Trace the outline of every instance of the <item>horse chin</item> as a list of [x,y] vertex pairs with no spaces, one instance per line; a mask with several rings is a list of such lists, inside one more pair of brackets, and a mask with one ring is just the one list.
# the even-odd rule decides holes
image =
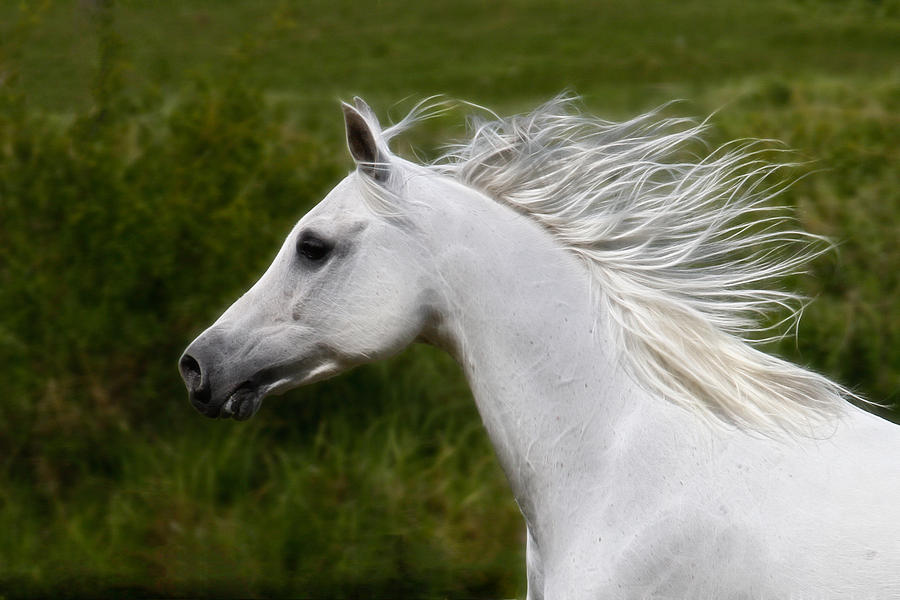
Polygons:
[[[271,382],[259,384],[249,381],[244,382],[232,391],[227,398],[218,408],[204,403],[194,403],[200,412],[211,418],[233,419],[239,421],[245,421],[254,416],[261,406],[263,398],[269,395],[279,395],[291,389],[332,377],[345,369],[340,367],[336,361],[329,360],[310,369]],[[258,375],[255,379],[260,380]]]
[[240,386],[231,394],[222,406],[218,416],[222,418],[232,418],[238,421],[242,421],[247,420],[257,412],[261,404],[264,395],[257,387],[247,383]]

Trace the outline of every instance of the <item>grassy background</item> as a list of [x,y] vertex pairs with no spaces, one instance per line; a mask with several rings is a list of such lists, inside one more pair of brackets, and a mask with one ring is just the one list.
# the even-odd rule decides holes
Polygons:
[[[687,99],[674,112],[704,116],[715,109],[713,142],[746,136],[779,138],[815,164],[787,196],[807,229],[836,239],[839,251],[816,262],[811,274],[786,283],[816,298],[800,325],[799,338],[772,349],[820,370],[882,403],[900,401],[900,180],[900,3],[893,1],[663,1],[402,3],[311,0],[276,4],[248,0],[160,2],[83,0],[0,4],[0,538],[0,596],[97,596],[510,597],[524,594],[522,524],[458,370],[446,356],[419,346],[395,359],[271,400],[249,424],[208,421],[190,408],[174,365],[183,347],[260,274],[291,225],[349,169],[336,99],[361,94],[384,116],[400,116],[412,100],[439,92],[488,105],[501,113],[529,108],[567,87],[583,94],[590,110],[605,117],[625,117],[675,98]],[[424,151],[460,131],[441,121],[412,136]]]

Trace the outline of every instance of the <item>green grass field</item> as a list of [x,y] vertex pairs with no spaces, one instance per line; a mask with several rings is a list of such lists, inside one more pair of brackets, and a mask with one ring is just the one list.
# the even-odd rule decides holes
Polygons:
[[[415,100],[439,93],[483,104],[503,113],[528,109],[565,89],[580,93],[592,113],[620,119],[677,98],[669,113],[704,117],[713,112],[711,142],[753,137],[781,139],[808,163],[786,196],[806,229],[835,239],[837,251],[818,260],[809,274],[784,283],[813,297],[795,338],[771,348],[888,405],[900,399],[900,3],[890,0],[664,1],[399,3],[309,0],[304,2],[79,0],[0,4],[0,377],[0,597],[63,596],[498,598],[524,595],[524,528],[457,366],[432,348],[415,347],[396,358],[267,402],[248,424],[205,420],[190,407],[175,366],[183,347],[263,271],[292,224],[349,170],[338,100],[361,94],[385,119],[398,118]],[[413,131],[397,148],[428,153],[461,130],[462,113]],[[900,421],[900,410],[886,407],[883,414]]]

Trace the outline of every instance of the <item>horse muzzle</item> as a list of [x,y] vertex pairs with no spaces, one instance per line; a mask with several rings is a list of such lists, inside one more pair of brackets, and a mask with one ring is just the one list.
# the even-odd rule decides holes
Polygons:
[[210,377],[212,369],[203,355],[192,344],[179,361],[179,370],[187,388],[190,402],[199,412],[210,418],[233,418],[237,420],[247,420],[255,414],[261,404],[262,394],[259,385],[250,380],[246,380],[234,386],[213,386]]

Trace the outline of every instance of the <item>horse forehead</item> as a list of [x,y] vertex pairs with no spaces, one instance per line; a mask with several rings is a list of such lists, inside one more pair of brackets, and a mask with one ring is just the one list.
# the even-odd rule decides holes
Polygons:
[[356,175],[350,174],[337,185],[315,206],[309,211],[302,221],[313,220],[320,217],[336,218],[342,215],[354,215],[358,216],[365,213],[365,207],[358,184],[355,180]]

